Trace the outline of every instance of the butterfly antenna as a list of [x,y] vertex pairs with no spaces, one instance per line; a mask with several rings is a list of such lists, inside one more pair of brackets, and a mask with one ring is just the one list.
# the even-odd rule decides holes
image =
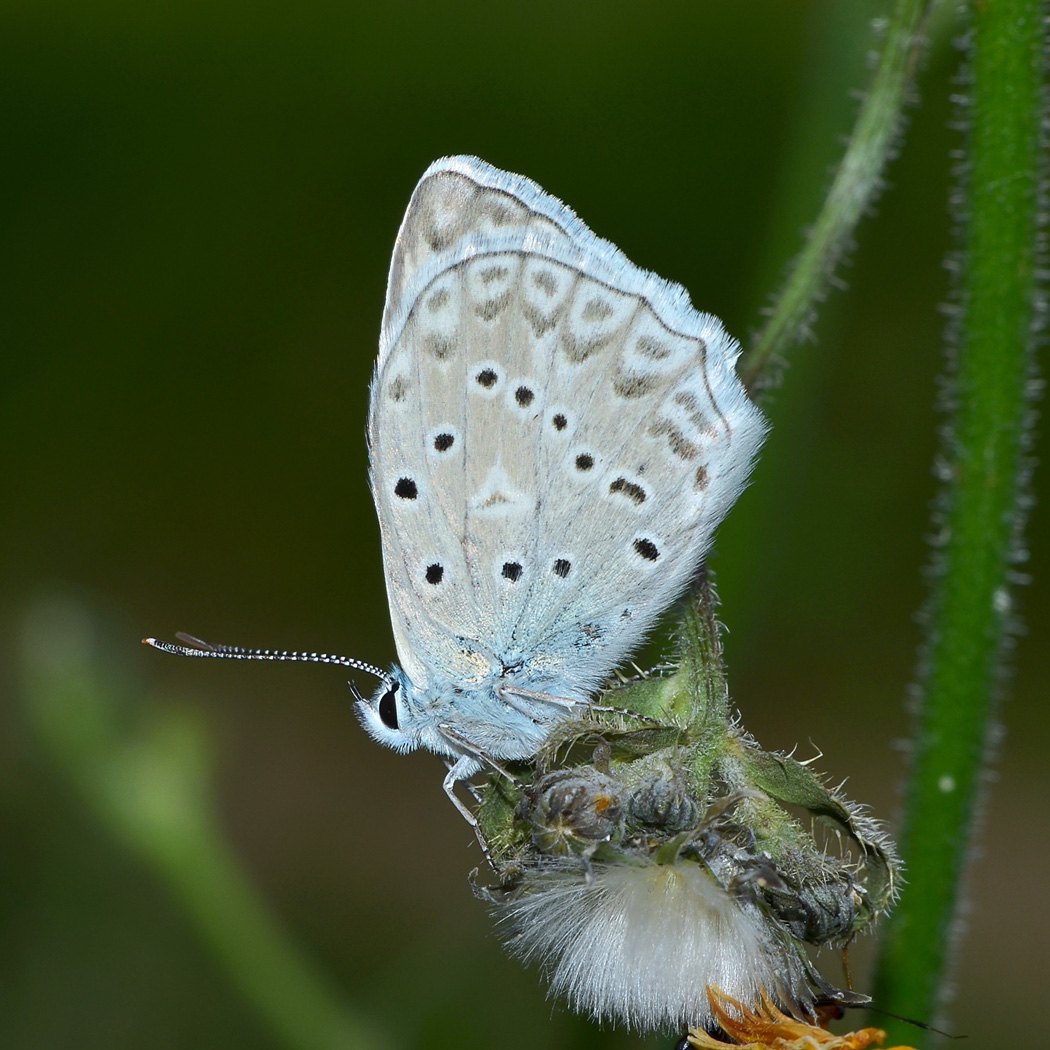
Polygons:
[[388,673],[372,664],[351,658],[324,653],[246,648],[210,643],[179,631],[176,636],[183,644],[177,644],[153,638],[143,638],[142,643],[163,652],[179,656],[264,661],[282,661],[334,664],[369,673],[393,688],[394,681]]
[[967,1038],[967,1034],[953,1034],[935,1027],[931,1024],[913,1019],[881,1008],[873,1004],[860,1004],[862,1008],[868,1011],[898,1020],[922,1030],[931,1032],[951,1040],[958,1040]]

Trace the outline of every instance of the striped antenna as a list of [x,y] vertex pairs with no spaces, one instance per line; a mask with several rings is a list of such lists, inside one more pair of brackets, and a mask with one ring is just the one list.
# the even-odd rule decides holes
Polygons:
[[180,656],[245,660],[305,662],[335,664],[366,672],[378,678],[391,688],[395,687],[394,679],[386,672],[371,664],[351,658],[329,654],[261,649],[251,649],[226,645],[212,644],[179,631],[175,636],[184,644],[180,645],[153,638],[142,638],[143,644],[164,652]]

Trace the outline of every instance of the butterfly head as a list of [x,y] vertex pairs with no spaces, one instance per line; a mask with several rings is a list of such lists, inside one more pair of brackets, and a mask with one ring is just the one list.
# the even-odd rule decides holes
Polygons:
[[395,666],[389,674],[384,674],[376,691],[370,699],[364,697],[351,682],[351,688],[355,696],[357,716],[365,730],[377,741],[401,753],[415,750],[421,744],[418,724],[412,715],[408,700],[412,687],[403,671]]

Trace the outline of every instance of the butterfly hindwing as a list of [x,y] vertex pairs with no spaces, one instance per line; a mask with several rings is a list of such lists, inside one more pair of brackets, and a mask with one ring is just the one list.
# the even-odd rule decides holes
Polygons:
[[519,662],[534,688],[586,693],[642,640],[646,630],[694,574],[718,523],[745,483],[765,426],[731,370],[738,350],[716,319],[693,309],[684,290],[635,267],[614,246],[594,236],[565,206],[530,182],[469,158],[452,158],[433,166],[414,193],[395,250],[370,419],[373,484],[380,518],[387,582],[399,652],[405,671],[420,690],[432,680],[475,683]]

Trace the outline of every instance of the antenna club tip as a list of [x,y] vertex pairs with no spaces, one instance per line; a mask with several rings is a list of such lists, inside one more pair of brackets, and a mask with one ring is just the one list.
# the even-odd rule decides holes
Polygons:
[[141,639],[141,643],[148,646],[154,647],[156,642],[156,638],[149,637]]

